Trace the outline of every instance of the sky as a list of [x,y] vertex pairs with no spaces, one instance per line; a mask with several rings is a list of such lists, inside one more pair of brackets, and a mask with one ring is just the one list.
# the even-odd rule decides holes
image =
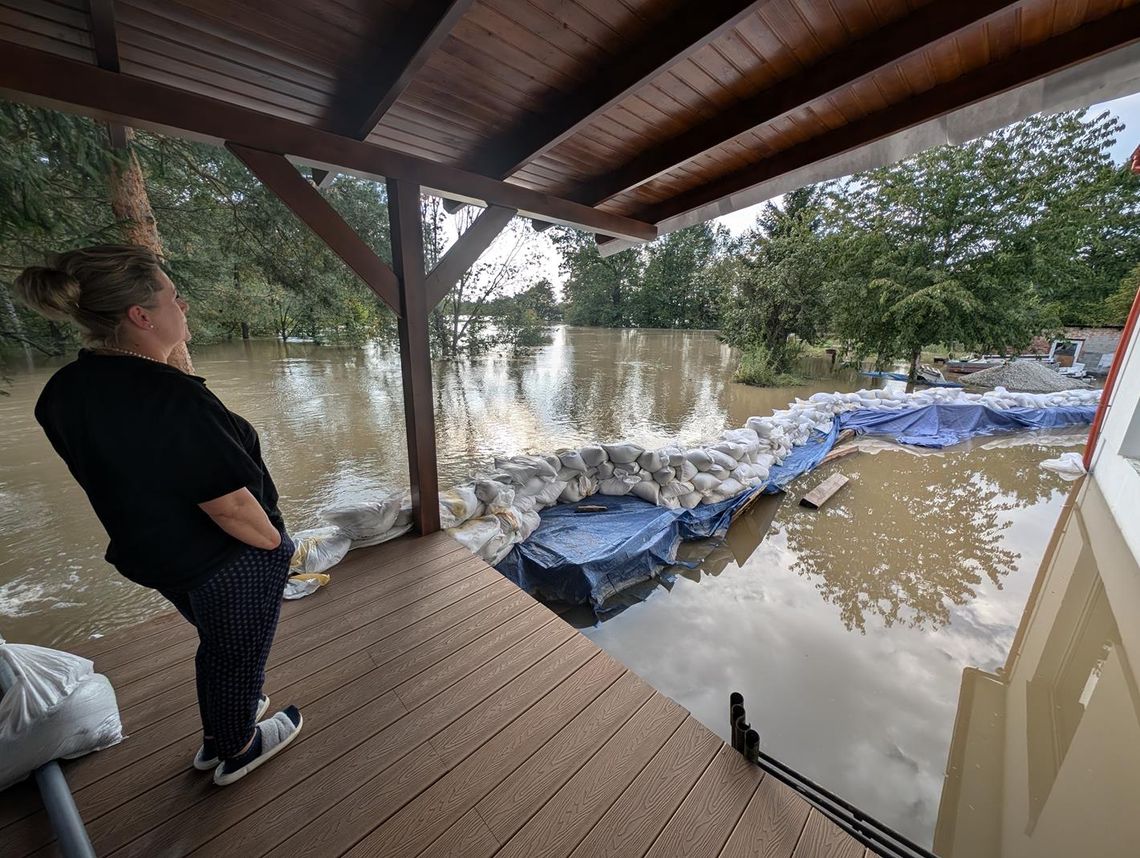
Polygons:
[[[1098,113],[1105,108],[1119,117],[1125,126],[1125,130],[1112,149],[1113,160],[1118,162],[1123,161],[1140,143],[1140,92],[1112,101],[1094,105],[1090,109]],[[549,233],[536,233],[532,237],[533,259],[525,280],[528,284],[544,278],[552,282],[561,298],[561,288],[566,276],[559,271],[560,256],[549,237]],[[739,235],[752,226],[764,202],[718,218],[713,221],[728,228],[733,235]],[[506,257],[514,243],[514,238],[505,232],[487,251],[483,258],[488,261]],[[452,230],[450,241],[454,240],[454,219],[449,217],[449,226]]]

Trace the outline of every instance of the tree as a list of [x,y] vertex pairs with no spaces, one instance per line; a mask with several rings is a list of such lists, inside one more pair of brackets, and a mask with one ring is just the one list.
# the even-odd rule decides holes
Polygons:
[[1140,291],[1140,265],[1137,265],[1127,276],[1123,278],[1117,290],[1105,300],[1105,323],[1123,325],[1126,321],[1138,291]]
[[673,328],[716,328],[719,321],[719,284],[703,275],[721,254],[727,242],[727,231],[722,227],[704,223],[668,234],[648,245],[644,250],[644,267],[636,284],[630,291],[628,304],[630,323],[638,327]]
[[[722,335],[726,342],[745,351],[751,362],[766,365],[773,377],[786,371],[797,354],[796,347],[788,342],[792,334],[805,341],[813,341],[827,328],[828,320],[825,285],[828,274],[828,255],[825,242],[819,233],[820,218],[817,189],[808,186],[785,196],[783,207],[769,202],[759,215],[756,226],[742,238],[739,250],[731,262],[716,272],[728,283],[724,301]],[[744,380],[761,381],[760,376]]]
[[1134,223],[1138,200],[1136,182],[1110,163],[1109,147],[1122,126],[1106,114],[1094,117],[1077,112],[1036,116],[966,144],[936,148],[897,164],[863,173],[831,186],[823,209],[825,229],[834,234],[839,275],[833,280],[832,297],[836,330],[860,356],[873,352],[882,360],[905,356],[914,365],[922,346],[940,342],[988,351],[1023,348],[1035,334],[1055,329],[1063,321],[1096,320],[1110,291],[1105,282],[1119,283],[1125,263],[1140,251],[1140,231]]
[[634,285],[640,281],[642,262],[636,251],[628,250],[605,257],[600,256],[594,237],[590,234],[568,228],[552,230],[552,239],[561,256],[561,269],[568,276],[563,288],[565,301],[564,319],[570,325],[609,327],[623,327],[629,324],[631,315],[627,297]]

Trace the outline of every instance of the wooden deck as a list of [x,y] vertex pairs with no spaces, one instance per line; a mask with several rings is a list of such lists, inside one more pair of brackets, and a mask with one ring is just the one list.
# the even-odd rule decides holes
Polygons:
[[[193,673],[194,634],[174,613],[83,648],[116,687],[128,741],[64,767],[99,856],[451,856],[765,856],[769,858],[864,858],[864,849],[790,789],[754,767],[688,714],[444,534],[355,551],[335,572],[332,585],[310,598],[286,604],[266,677],[274,708],[296,702],[305,715],[305,728],[292,748],[240,783],[222,790],[190,765],[199,737]],[[34,790],[25,782],[0,797],[0,856],[54,855],[51,832]]]

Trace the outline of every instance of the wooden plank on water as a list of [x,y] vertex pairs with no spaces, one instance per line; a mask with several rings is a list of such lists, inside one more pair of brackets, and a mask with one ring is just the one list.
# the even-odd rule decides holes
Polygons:
[[839,473],[830,476],[801,498],[800,505],[813,509],[819,509],[837,492],[849,482],[849,478]]

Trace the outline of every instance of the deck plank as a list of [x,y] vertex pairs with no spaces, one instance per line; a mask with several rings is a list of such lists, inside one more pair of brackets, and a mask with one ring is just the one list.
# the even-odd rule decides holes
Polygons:
[[538,807],[561,788],[618,730],[653,694],[653,690],[633,674],[629,674],[617,683],[611,693],[604,696],[578,715],[556,734],[555,738],[507,777],[477,805],[481,817],[496,836],[504,841],[522,826]]
[[[776,779],[762,776],[678,706],[442,533],[355,551],[335,572],[331,588],[285,606],[265,686],[277,705],[300,704],[307,721],[293,748],[259,772],[223,790],[188,765],[200,740],[193,683],[193,629],[174,614],[80,647],[106,671],[119,693],[127,742],[64,766],[98,855],[131,856],[390,855],[487,857],[501,855],[712,855],[812,858],[858,858],[865,849]],[[56,854],[51,832],[34,790],[18,785],[0,798],[0,853],[17,856]]]
[[[599,654],[476,751],[466,756],[444,777],[360,843],[354,851],[359,854],[386,855],[412,855],[444,833],[451,822],[474,808],[477,802],[523,762],[554,738],[561,726],[581,711],[601,699],[623,693],[619,683],[626,670],[614,661]],[[499,842],[492,837],[496,849]]]
[[[504,708],[524,711],[598,654],[576,637],[561,637],[564,642],[527,670],[459,718],[452,720],[442,729],[425,733],[417,729],[416,738],[425,740],[426,752],[436,755],[430,739],[453,730],[466,733],[470,738],[468,748],[472,753],[498,733],[498,724],[489,722],[484,716],[485,711]],[[318,856],[344,853],[417,794],[408,792],[388,802],[374,803],[368,800],[374,784],[385,780],[386,775],[382,770],[353,792],[352,802],[342,802],[314,819],[303,829],[280,845],[277,851],[285,854]],[[435,708],[440,697],[425,706]],[[471,724],[480,724],[481,730],[472,729]],[[409,717],[404,720],[416,723],[417,719]]]
[[572,854],[576,858],[622,858],[644,855],[723,745],[722,741],[690,716],[612,806]]
[[[140,797],[127,822],[108,832],[99,829],[102,855],[129,843],[131,847],[123,854],[152,855],[172,842],[184,853],[203,844],[203,832],[193,822],[206,812],[212,816],[221,830],[237,825],[208,850],[211,855],[241,854],[247,858],[282,840],[316,814],[321,803],[348,796],[353,788],[406,755],[433,734],[483,698],[478,695],[493,692],[569,639],[561,629],[547,627],[486,662],[487,652],[476,644],[468,647],[475,674],[487,681],[442,691],[436,700],[456,703],[413,718],[402,717],[377,732],[359,726],[360,718],[336,718],[331,711],[325,716],[333,719],[327,730],[303,731],[296,745],[270,772],[273,780],[239,781],[246,789],[218,791],[208,785],[199,799],[211,802],[205,809],[179,789],[153,790]],[[370,687],[373,683],[357,680],[345,687],[342,693],[349,694],[359,686]],[[272,802],[273,813],[253,813]],[[118,819],[125,814],[118,813],[99,818],[95,826],[107,818]],[[245,837],[246,829],[256,830],[256,837]],[[162,824],[151,827],[156,816]],[[314,736],[322,741],[314,746]],[[326,764],[337,759],[335,767]]]
[[[529,858],[536,855],[552,858],[569,855],[599,819],[682,723],[687,713],[671,700],[655,693],[582,768],[509,839],[497,855],[501,858]],[[493,834],[503,840],[503,835],[488,822]]]
[[773,777],[764,777],[721,854],[721,858],[791,858],[808,817],[811,807],[791,789]]
[[812,807],[792,858],[863,858],[864,846],[848,835],[816,809]]
[[763,772],[757,766],[746,761],[740,753],[725,744],[718,753],[647,853],[647,858],[659,858],[716,854],[720,852],[763,777]]
[[471,810],[466,813],[431,844],[416,857],[418,858],[490,858],[500,845],[475,811]]

